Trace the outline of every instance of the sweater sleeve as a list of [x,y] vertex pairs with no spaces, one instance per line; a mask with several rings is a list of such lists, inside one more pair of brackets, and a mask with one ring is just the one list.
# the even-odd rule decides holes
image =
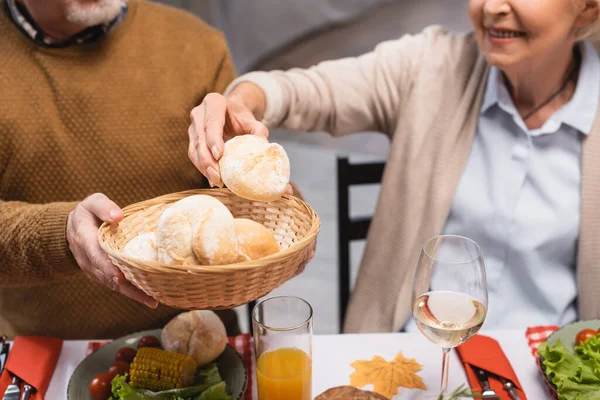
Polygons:
[[79,271],[79,267],[70,252],[66,236],[66,230],[68,214],[78,203],[52,203],[40,205],[21,202],[0,200],[0,286],[16,286],[37,284]]
[[409,96],[423,61],[424,50],[436,38],[446,34],[440,27],[432,27],[417,35],[406,35],[399,39],[381,43],[372,52],[356,57],[323,62],[308,69],[293,69],[286,71],[254,72],[241,76],[230,85],[226,92],[227,94],[238,84],[243,81],[253,82],[264,91],[267,103],[263,121],[270,128],[280,127],[302,131],[324,131],[337,135],[341,135],[360,131],[379,131],[390,135],[394,132],[403,104]]

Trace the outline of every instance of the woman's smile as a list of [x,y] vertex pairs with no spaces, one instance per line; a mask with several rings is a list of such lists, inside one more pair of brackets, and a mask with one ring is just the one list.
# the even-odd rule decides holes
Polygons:
[[505,45],[510,44],[518,40],[527,39],[528,36],[526,32],[504,28],[498,27],[491,27],[486,29],[487,39],[491,44],[496,45]]

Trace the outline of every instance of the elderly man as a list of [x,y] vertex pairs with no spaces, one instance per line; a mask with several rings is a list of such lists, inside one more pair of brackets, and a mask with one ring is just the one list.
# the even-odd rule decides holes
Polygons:
[[[222,92],[235,75],[223,36],[190,14],[141,0],[0,0],[0,85],[2,92],[0,99],[0,332],[10,335],[50,335],[66,338],[110,338],[140,330],[161,327],[179,311],[159,304],[127,281],[97,244],[97,228],[102,221],[117,222],[124,216],[119,207],[167,193],[207,186],[204,178],[187,158],[189,112],[208,92]],[[236,333],[237,323],[234,311],[220,312],[231,334]]]

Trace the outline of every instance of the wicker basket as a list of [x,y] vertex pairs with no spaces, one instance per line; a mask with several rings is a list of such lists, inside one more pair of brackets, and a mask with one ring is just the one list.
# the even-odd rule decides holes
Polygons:
[[[101,246],[130,282],[163,304],[182,309],[224,309],[242,305],[266,295],[294,276],[300,265],[308,259],[312,244],[316,239],[320,226],[319,217],[309,205],[294,196],[284,196],[278,200],[267,203],[246,200],[235,195],[227,189],[202,189],[171,194],[134,204],[123,209],[125,217],[119,224],[103,224],[99,230],[99,240]],[[260,223],[272,231],[282,251],[259,260],[221,266],[179,265],[166,265],[156,262],[143,262],[126,257],[122,251],[127,242],[139,234],[156,229],[161,213],[173,203],[185,197],[198,194],[209,194],[224,203],[236,218],[248,218]]]

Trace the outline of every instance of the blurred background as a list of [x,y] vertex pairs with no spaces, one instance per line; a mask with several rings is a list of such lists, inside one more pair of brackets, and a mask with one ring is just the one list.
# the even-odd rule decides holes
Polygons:
[[[428,25],[439,24],[453,31],[464,32],[470,29],[467,13],[468,0],[201,0],[163,0],[162,3],[188,10],[225,33],[239,75],[254,70],[288,69],[295,67],[307,67],[324,60],[360,55],[371,50],[381,41],[398,38],[407,33],[417,33]],[[322,222],[316,255],[303,274],[291,280],[270,294],[298,295],[314,306],[314,332],[320,334],[340,332],[339,296],[338,213],[338,158],[347,158],[353,163],[384,162],[388,151],[388,139],[380,133],[363,132],[339,139],[334,139],[323,133],[301,133],[273,131],[270,139],[283,145],[290,157],[292,180],[298,185],[306,201],[314,207]],[[354,218],[372,216],[377,200],[380,185],[363,185],[350,189],[349,202],[350,216]],[[350,283],[354,282],[364,247],[364,241],[353,241],[350,246]],[[248,331],[248,318],[247,307],[240,307],[238,311],[242,329]]]

